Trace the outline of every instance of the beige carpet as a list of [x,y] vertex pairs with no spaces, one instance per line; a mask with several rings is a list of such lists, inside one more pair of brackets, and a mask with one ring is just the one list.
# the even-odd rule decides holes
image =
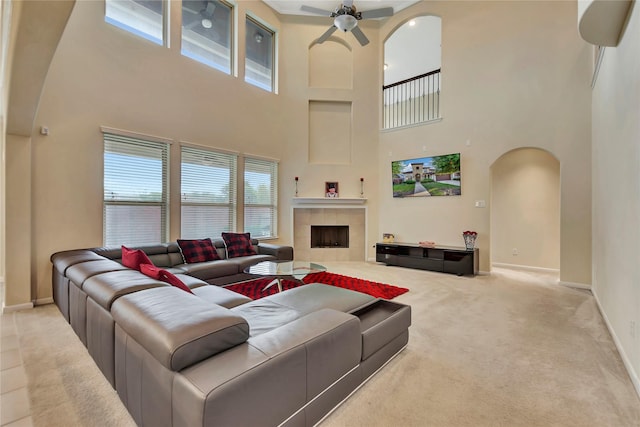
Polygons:
[[[332,272],[408,287],[410,292],[394,300],[412,305],[413,320],[408,347],[322,423],[322,427],[351,426],[640,426],[640,402],[590,292],[558,286],[553,277],[506,270],[496,270],[490,275],[470,278],[364,263],[326,263]],[[34,426],[128,426],[132,423],[117,396],[95,366],[82,345],[53,305],[17,313],[16,322],[28,381]]]

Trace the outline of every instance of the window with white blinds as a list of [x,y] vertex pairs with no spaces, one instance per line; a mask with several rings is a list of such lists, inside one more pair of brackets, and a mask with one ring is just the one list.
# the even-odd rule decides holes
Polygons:
[[277,194],[278,172],[278,162],[253,158],[245,158],[244,167],[244,191],[245,195],[244,212],[244,232],[251,232],[251,237],[256,238],[260,238],[277,237]]
[[181,238],[186,239],[213,238],[220,237],[222,232],[236,232],[237,198],[236,194],[237,180],[237,155],[182,146],[181,154]]
[[108,133],[104,133],[104,196],[103,219],[104,245],[108,246],[119,245],[137,245],[161,243],[167,241],[168,207],[167,185],[168,169],[168,144]]

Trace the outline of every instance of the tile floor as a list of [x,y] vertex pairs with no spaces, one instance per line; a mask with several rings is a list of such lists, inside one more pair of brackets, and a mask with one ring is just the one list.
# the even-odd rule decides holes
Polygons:
[[0,426],[15,427],[28,427],[33,425],[30,413],[30,404],[27,389],[27,379],[23,365],[13,312],[0,315]]

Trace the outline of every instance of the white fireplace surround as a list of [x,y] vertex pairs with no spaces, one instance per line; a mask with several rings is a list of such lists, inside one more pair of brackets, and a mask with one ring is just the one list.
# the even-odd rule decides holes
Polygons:
[[[329,261],[365,261],[367,257],[367,238],[366,234],[367,226],[367,214],[366,199],[362,198],[351,199],[343,198],[332,199],[318,198],[296,198],[292,202],[292,233],[294,245],[294,256],[296,260],[304,260],[316,262]],[[311,225],[349,225],[349,248],[311,248]]]

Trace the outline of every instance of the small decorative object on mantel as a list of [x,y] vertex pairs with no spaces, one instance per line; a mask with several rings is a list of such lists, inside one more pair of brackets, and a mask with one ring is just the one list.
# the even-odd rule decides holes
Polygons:
[[420,247],[429,248],[435,248],[436,245],[435,242],[431,241],[420,241],[418,243]]
[[297,176],[294,178],[295,182],[295,197],[299,196],[298,195],[298,185],[299,177]]
[[364,179],[362,176],[360,179],[360,188],[361,186],[360,197],[363,198],[364,196]]
[[388,233],[383,233],[383,243],[393,243],[395,239],[395,238],[394,234]]
[[339,197],[338,186],[338,182],[326,182],[325,185],[325,197],[330,198],[337,198]]
[[463,233],[463,237],[465,242],[465,246],[467,250],[473,250],[475,246],[475,242],[477,237],[477,232],[473,231],[464,231]]

